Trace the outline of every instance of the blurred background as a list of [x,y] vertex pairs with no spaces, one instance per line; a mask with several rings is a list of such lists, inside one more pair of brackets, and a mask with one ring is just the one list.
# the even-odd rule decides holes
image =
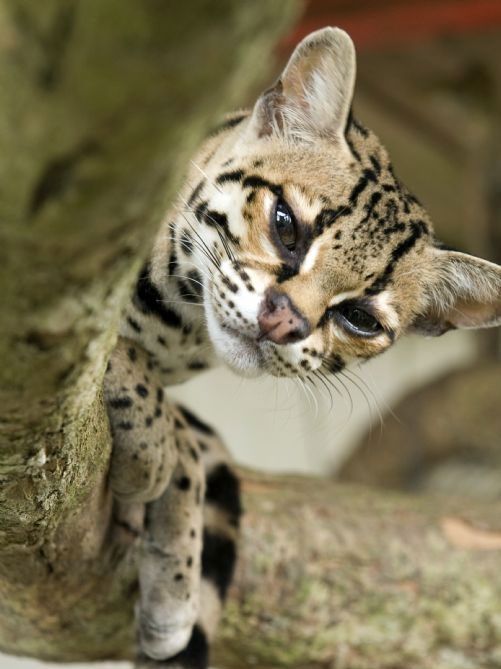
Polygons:
[[[456,332],[437,339],[406,338],[380,359],[351,370],[338,381],[339,394],[328,395],[326,389],[308,390],[289,380],[243,380],[222,369],[210,372],[176,390],[174,394],[220,430],[241,464],[276,471],[295,471],[416,491],[430,491],[495,498],[501,496],[501,384],[500,335],[496,330],[479,333]],[[355,98],[354,113],[380,136],[393,158],[396,172],[428,209],[440,236],[448,245],[501,263],[501,2],[497,0],[358,0],[309,0],[297,25],[277,48],[276,75],[296,43],[310,31],[326,25],[337,25],[351,33],[358,51],[358,81]],[[42,663],[0,656],[1,669],[33,669]]]

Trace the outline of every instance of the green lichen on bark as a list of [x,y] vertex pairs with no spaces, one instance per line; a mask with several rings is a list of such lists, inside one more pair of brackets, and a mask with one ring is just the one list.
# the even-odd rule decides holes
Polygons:
[[[463,502],[374,492],[355,486],[336,486],[329,483],[298,478],[271,479],[247,474],[245,503],[247,511],[243,542],[244,546],[233,596],[226,611],[218,646],[220,666],[242,667],[331,667],[337,669],[429,669],[491,668],[501,666],[501,582],[497,576],[501,563],[501,525],[498,508]],[[471,531],[465,546],[462,537],[446,531],[447,520],[457,518]],[[488,551],[477,542],[476,528],[487,530],[496,542]]]

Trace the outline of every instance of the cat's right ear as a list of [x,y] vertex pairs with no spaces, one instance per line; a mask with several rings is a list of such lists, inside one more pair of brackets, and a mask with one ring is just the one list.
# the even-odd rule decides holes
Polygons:
[[313,142],[320,137],[344,139],[344,134],[352,102],[356,71],[356,61],[354,45],[347,33],[340,29],[327,27],[310,34],[297,46],[282,74],[274,86],[263,94],[255,105],[251,122],[251,131],[261,137],[269,136],[273,134],[300,141]]
[[467,254],[453,251],[433,249],[429,265],[432,269],[433,279],[427,287],[428,299],[427,307],[415,320],[410,329],[415,332],[433,336],[440,335],[452,329],[465,328],[471,329],[493,327],[501,325],[501,266]]

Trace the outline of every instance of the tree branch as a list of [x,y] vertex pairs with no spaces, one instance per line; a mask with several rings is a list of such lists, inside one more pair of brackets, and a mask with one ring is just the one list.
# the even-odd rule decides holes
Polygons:
[[[0,126],[2,179],[0,265],[1,311],[0,366],[0,647],[3,651],[62,661],[132,657],[133,649],[132,607],[136,596],[136,544],[123,528],[113,525],[112,502],[105,482],[111,444],[100,389],[105,363],[113,346],[120,309],[160,219],[181,180],[182,168],[212,113],[232,108],[258,79],[267,64],[271,46],[293,16],[297,3],[286,0],[263,3],[197,0],[165,8],[163,3],[128,0],[28,3],[15,0],[0,14],[0,77],[4,112]],[[492,664],[499,645],[499,508],[471,504],[465,514],[455,502],[436,502],[342,487],[311,479],[265,477],[246,472],[244,489],[247,512],[237,581],[231,595],[216,654],[222,667],[277,666],[395,667],[407,660],[414,667],[445,667],[444,653]]]

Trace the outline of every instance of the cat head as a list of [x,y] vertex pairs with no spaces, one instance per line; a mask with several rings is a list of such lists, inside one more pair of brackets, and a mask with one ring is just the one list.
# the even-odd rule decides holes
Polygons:
[[231,116],[209,140],[194,163],[190,189],[182,200],[186,224],[178,239],[179,260],[188,274],[196,265],[203,288],[203,298],[210,337],[219,356],[241,375],[256,375],[266,372],[279,376],[306,375],[320,368],[335,372],[354,359],[367,359],[382,353],[407,331],[437,336],[451,329],[495,326],[501,323],[501,268],[493,263],[443,248],[435,237],[429,217],[415,197],[397,180],[384,147],[373,133],[361,125],[351,114],[356,65],[354,43],[341,29],[326,28],[310,35],[299,44],[275,85],[260,96],[251,112]]

